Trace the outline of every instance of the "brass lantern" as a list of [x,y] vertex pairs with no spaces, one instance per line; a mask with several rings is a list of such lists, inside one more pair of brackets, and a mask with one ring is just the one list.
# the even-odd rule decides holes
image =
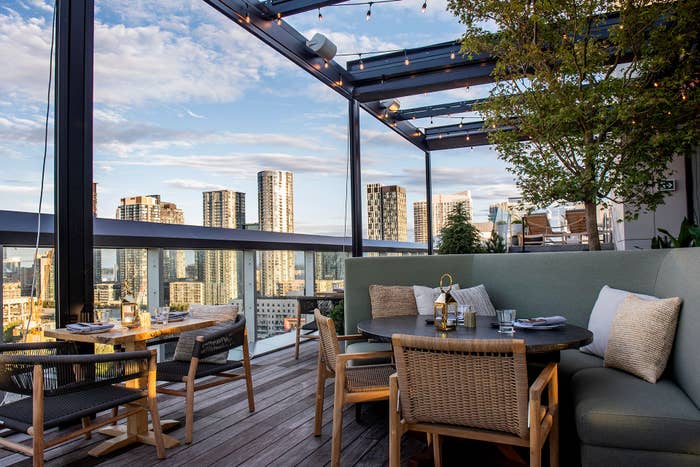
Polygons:
[[131,327],[137,324],[138,316],[138,305],[135,300],[133,295],[130,290],[127,282],[124,283],[124,295],[121,302],[120,312],[121,324],[126,327]]
[[[434,324],[437,329],[444,331],[454,330],[456,327],[457,303],[453,296],[450,293],[453,283],[451,275],[447,274],[443,274],[440,279],[440,289],[441,293],[434,303]],[[442,282],[446,279],[450,280],[446,290]]]

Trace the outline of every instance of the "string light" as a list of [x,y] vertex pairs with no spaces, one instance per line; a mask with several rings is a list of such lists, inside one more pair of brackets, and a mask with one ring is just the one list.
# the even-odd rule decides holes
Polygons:
[[246,9],[245,22],[249,24],[251,21],[251,19],[248,11]]
[[456,55],[455,56],[455,52],[453,50],[450,55],[450,59],[454,60]]
[[660,87],[659,86],[659,83],[658,82],[654,82],[653,86],[656,88]]
[[366,21],[369,21],[371,18],[371,14],[372,2],[369,2],[369,7],[366,14]]
[[327,59],[324,59],[324,68],[328,69],[327,68],[329,67],[329,63],[328,63]]
[[280,14],[278,11],[277,16],[276,22],[278,26],[281,25],[282,21],[281,20],[281,15],[282,17],[281,12]]
[[359,68],[360,70],[364,70],[364,64],[362,60],[362,53],[358,54],[359,58]]
[[463,119],[460,119],[460,122],[458,126],[460,128],[464,127],[463,126]]
[[424,1],[421,8],[421,13],[425,13],[427,8],[427,1]]
[[468,134],[465,139],[466,141],[470,141],[470,137]]
[[410,65],[410,61],[405,50],[404,51],[405,58],[404,63],[406,66]]
[[321,9],[319,7],[318,12],[318,19],[319,21],[323,21],[323,13],[321,13]]

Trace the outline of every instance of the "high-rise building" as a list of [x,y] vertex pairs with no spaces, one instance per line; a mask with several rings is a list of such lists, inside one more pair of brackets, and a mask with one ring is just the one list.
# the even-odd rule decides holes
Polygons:
[[[122,198],[116,213],[117,219],[133,221],[178,224],[184,224],[184,213],[173,203],[161,201],[160,195],[147,195]],[[117,251],[118,273],[121,290],[126,290],[123,286],[127,281],[131,291],[138,300],[145,301],[147,286],[147,253],[145,249],[122,249]],[[185,253],[180,250],[170,250],[163,253],[163,263],[178,264],[177,256]],[[181,263],[184,263],[184,255]]]
[[39,276],[39,281],[36,285],[38,289],[38,299],[46,306],[55,301],[55,280],[54,257],[54,249],[48,249],[45,253],[40,255],[37,259]]
[[[459,203],[463,203],[465,208],[468,221],[472,223],[473,217],[473,212],[471,194],[469,190],[448,195],[442,194],[432,195],[432,219],[433,235],[435,239],[438,236],[445,225],[449,216],[454,210]],[[423,243],[427,243],[428,239],[427,222],[427,201],[419,201],[414,203],[414,232],[415,242]]]
[[407,241],[407,225],[406,192],[405,188],[396,185],[386,186],[379,184],[368,184],[366,187],[367,198],[368,238],[371,239],[401,241]]
[[200,304],[204,303],[204,283],[200,282],[180,281],[169,283],[170,299],[169,303],[171,307],[185,307],[191,304]]
[[[258,209],[259,229],[263,231],[285,232],[290,233],[294,232],[294,203],[293,174],[287,171],[265,170],[258,173]],[[294,253],[289,251],[260,252],[260,294],[265,297],[273,297],[278,290],[277,283],[288,283],[295,279]]]
[[[203,303],[212,304],[221,304],[228,303],[239,296],[239,289],[238,278],[242,276],[242,262],[238,261],[239,252],[228,250],[207,250],[202,253],[201,257],[195,258],[201,262],[201,275],[198,279],[203,281]],[[203,226],[208,227],[242,229],[245,224],[245,193],[238,192],[231,190],[220,190],[203,192]]]

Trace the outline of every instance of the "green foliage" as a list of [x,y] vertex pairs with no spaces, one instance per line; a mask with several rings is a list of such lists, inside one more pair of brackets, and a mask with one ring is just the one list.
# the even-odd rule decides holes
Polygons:
[[[700,59],[698,36],[700,32],[700,0],[681,0],[673,2],[645,2],[590,0],[537,0],[526,2],[518,0],[448,0],[448,7],[466,27],[461,51],[470,57],[487,52],[499,58],[494,71],[495,85],[488,100],[479,107],[488,126],[495,126],[489,138],[513,174],[525,200],[540,207],[557,202],[583,202],[590,206],[624,201],[633,219],[641,210],[653,210],[663,202],[667,193],[656,190],[658,180],[667,178],[670,161],[678,154],[685,154],[700,138],[700,116],[698,98]],[[610,12],[621,11],[621,21],[604,40],[596,36]],[[589,238],[597,238],[597,227],[593,224],[589,233]],[[520,141],[526,135],[530,141]]]
[[480,234],[477,228],[468,222],[465,205],[464,203],[458,203],[448,217],[446,224],[441,231],[441,236],[438,247],[438,254],[460,254],[479,253],[483,252]]
[[344,335],[344,300],[340,300],[330,311],[328,315],[334,322],[336,331],[339,335]]
[[665,229],[658,229],[663,235],[656,236],[652,240],[652,248],[655,249],[678,248],[691,247],[700,247],[700,227],[691,223],[687,218],[684,218],[680,227],[678,236],[676,238]]
[[4,327],[3,332],[3,342],[8,343],[18,340],[14,335],[14,328],[18,328],[22,330],[22,322],[11,322]]
[[485,244],[484,249],[486,253],[506,253],[507,249],[503,238],[494,229],[491,234],[490,238]]

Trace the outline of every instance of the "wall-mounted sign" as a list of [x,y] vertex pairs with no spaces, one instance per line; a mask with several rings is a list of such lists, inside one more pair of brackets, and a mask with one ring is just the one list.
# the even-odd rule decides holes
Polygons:
[[667,179],[663,180],[658,181],[658,190],[660,191],[664,191],[671,192],[676,191],[676,180],[672,179]]

